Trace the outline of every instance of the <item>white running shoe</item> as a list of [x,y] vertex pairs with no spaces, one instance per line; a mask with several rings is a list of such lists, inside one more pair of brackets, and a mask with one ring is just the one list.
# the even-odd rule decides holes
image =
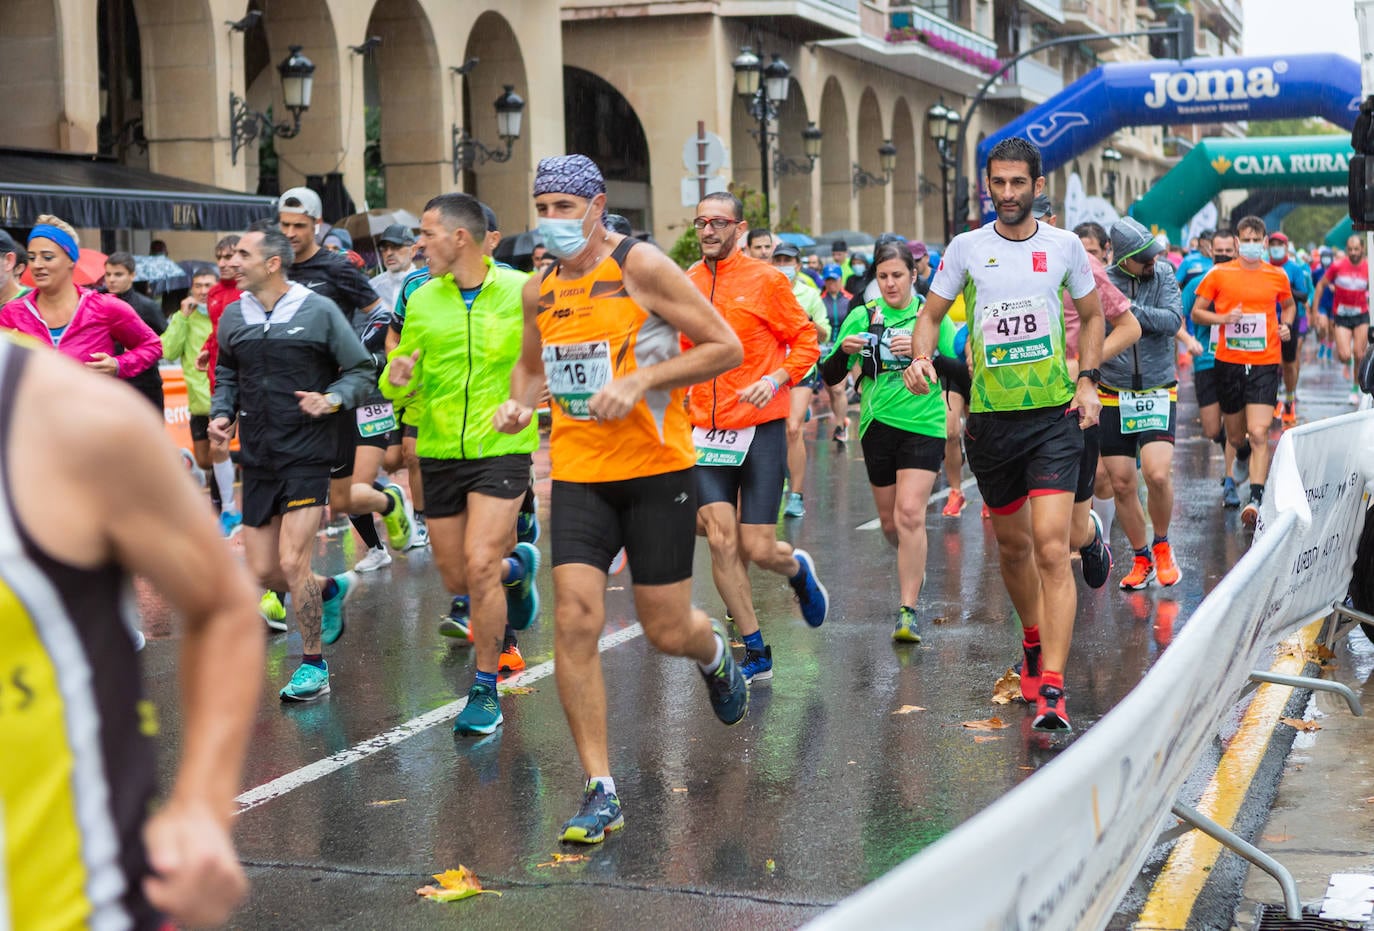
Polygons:
[[393,558],[383,545],[370,550],[354,567],[356,572],[368,572],[377,570],[390,565]]

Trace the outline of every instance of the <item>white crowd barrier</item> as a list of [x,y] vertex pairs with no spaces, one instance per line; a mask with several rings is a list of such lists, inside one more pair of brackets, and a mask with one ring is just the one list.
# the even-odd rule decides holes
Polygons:
[[[996,931],[1101,928],[1107,924],[1152,849],[1179,790],[1269,647],[1345,596],[1374,470],[1374,415],[1373,411],[1340,416],[1289,430],[1278,445],[1254,544],[1204,601],[1160,659],[1127,697],[1049,765],[954,831],[809,923],[812,930],[865,928],[992,929]],[[1034,838],[1033,850],[1007,839]]]

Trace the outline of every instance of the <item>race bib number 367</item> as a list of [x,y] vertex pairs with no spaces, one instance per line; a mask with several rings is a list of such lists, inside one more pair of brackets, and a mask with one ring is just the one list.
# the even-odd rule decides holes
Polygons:
[[1245,313],[1239,322],[1226,324],[1224,335],[1226,348],[1238,352],[1263,352],[1267,346],[1267,320],[1265,314],[1255,314]]
[[584,420],[592,419],[588,406],[591,398],[611,380],[611,365],[608,341],[544,346],[542,355],[549,393],[564,414],[573,419]]
[[983,341],[984,363],[989,367],[1035,363],[1053,357],[1053,348],[1048,301],[1042,296],[1001,301],[983,306],[978,313]]

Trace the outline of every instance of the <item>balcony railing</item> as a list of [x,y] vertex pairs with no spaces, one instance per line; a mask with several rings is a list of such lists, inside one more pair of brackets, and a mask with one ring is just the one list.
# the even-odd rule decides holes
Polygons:
[[888,20],[889,30],[885,38],[889,43],[920,42],[937,52],[957,59],[988,74],[996,72],[1001,66],[995,42],[952,23],[918,6],[895,6],[890,9]]
[[1064,84],[1063,76],[1060,69],[1043,63],[1029,56],[1016,63],[1009,75],[1008,81],[1047,98],[1051,97],[1063,90]]

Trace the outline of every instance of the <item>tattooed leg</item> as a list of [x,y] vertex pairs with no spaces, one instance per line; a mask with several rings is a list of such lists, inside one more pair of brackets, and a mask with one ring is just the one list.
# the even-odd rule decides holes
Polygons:
[[303,652],[307,654],[319,653],[321,649],[322,597],[321,589],[322,579],[311,572],[311,557],[314,549],[322,508],[312,507],[290,511],[282,517],[279,547],[282,571],[288,581],[294,604],[297,624],[302,637]]

